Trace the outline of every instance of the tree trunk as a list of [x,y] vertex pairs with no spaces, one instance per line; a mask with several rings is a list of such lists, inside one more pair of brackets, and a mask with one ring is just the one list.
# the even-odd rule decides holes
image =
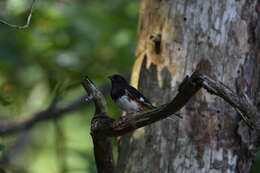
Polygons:
[[[179,83],[184,79],[185,75],[190,74],[197,69],[221,81],[239,94],[247,96],[254,104],[259,105],[260,87],[259,81],[260,65],[259,49],[260,31],[260,2],[256,0],[208,0],[143,0],[141,5],[139,31],[139,38],[136,62],[133,69],[132,78],[132,85],[139,88],[155,105],[160,105],[168,102],[176,93]],[[120,173],[165,173],[169,172],[204,173],[212,172],[217,173],[231,173],[236,172],[249,173],[252,166],[258,136],[255,131],[249,128],[242,120],[237,112],[221,99],[201,90],[181,112],[183,119],[174,121],[167,119],[141,129],[137,130],[132,134],[126,136],[121,139],[118,167]]]

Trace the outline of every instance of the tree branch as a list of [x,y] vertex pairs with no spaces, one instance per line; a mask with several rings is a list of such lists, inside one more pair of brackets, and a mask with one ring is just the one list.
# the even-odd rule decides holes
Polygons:
[[64,114],[74,111],[85,105],[84,100],[82,97],[80,100],[77,100],[69,105],[63,108],[51,109],[53,108],[49,109],[42,111],[34,115],[33,115],[28,119],[24,121],[16,123],[14,122],[4,122],[0,124],[0,135],[12,134],[18,132],[22,130],[28,129],[30,128],[39,122],[45,120],[57,118],[64,116]]
[[11,24],[4,20],[0,19],[0,24],[3,24],[16,29],[22,29],[20,30],[28,28],[30,25],[31,20],[33,11],[34,11],[34,8],[36,0],[32,0],[31,7],[30,5],[30,9],[27,19],[26,24],[22,26]]
[[[91,131],[91,134],[94,146],[94,151],[96,162],[97,168],[99,173],[108,173],[106,172],[112,173],[116,170],[115,169],[112,150],[112,143],[111,138],[98,135],[97,133],[92,133]],[[93,98],[95,105],[96,110],[94,115],[94,119],[96,118],[100,118],[104,117],[108,119],[110,118],[107,115],[107,106],[106,101],[103,95],[95,86],[92,81],[87,78],[81,83],[89,95],[89,97]],[[92,125],[96,123],[92,119],[91,125],[91,129],[92,129]]]
[[[0,136],[13,134],[23,130],[29,129],[31,128],[38,123],[42,121],[53,119],[61,118],[62,117],[68,113],[78,110],[86,106],[86,102],[88,104],[91,99],[86,100],[87,96],[85,95],[79,98],[66,106],[62,108],[55,108],[51,107],[48,109],[37,113],[33,115],[29,116],[30,118],[21,122],[7,122],[5,121],[0,123]],[[109,91],[109,85],[107,84],[103,86],[99,89],[104,93],[108,93]]]
[[246,123],[250,126],[258,130],[260,130],[260,115],[255,106],[250,102],[249,101],[247,96],[245,95],[241,97],[236,94],[229,88],[222,83],[209,77],[209,76],[201,74],[199,74],[200,81],[204,81],[201,84],[203,88],[204,88],[210,93],[216,95],[220,97],[230,104],[230,105],[236,109],[236,110],[241,116]]
[[107,112],[107,106],[106,101],[103,95],[95,86],[92,81],[87,78],[84,80],[83,80],[82,84],[85,89],[89,94],[88,98],[89,97],[93,98],[93,100],[95,104],[96,111],[94,116],[98,116],[100,114],[106,114]]

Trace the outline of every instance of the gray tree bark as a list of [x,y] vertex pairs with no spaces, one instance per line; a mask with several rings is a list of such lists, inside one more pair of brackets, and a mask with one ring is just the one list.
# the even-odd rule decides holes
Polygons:
[[[219,80],[241,95],[246,95],[256,105],[260,106],[260,59],[259,54],[260,42],[260,2],[256,0],[195,0],[142,0],[140,12],[139,37],[136,62],[133,69],[132,78],[132,85],[139,88],[155,105],[161,105],[171,100],[176,93],[178,84],[182,81],[186,74],[190,74],[197,69]],[[186,106],[181,112],[183,119],[174,121],[167,119],[138,130],[131,134],[124,136],[121,140],[118,167],[120,173],[168,173],[172,172],[201,173],[213,172],[218,173],[250,172],[255,155],[255,149],[258,143],[258,134],[247,126],[235,110],[221,99],[210,95],[202,89]]]

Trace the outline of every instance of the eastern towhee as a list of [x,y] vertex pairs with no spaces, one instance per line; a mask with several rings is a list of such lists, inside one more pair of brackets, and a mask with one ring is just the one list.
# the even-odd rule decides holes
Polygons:
[[142,95],[138,90],[128,84],[128,82],[121,76],[116,74],[108,77],[111,81],[112,83],[111,92],[111,96],[113,100],[122,110],[127,112],[128,113],[151,110],[151,109],[155,108],[149,101],[149,100]]

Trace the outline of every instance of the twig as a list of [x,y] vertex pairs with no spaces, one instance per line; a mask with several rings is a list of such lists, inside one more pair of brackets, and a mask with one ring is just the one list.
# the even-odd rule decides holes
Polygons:
[[31,7],[30,5],[30,10],[28,15],[26,24],[21,26],[13,24],[11,24],[4,20],[0,19],[0,24],[3,24],[16,29],[22,29],[20,30],[28,28],[30,25],[31,20],[33,11],[34,11],[34,8],[36,0],[32,0]]
[[93,99],[95,103],[96,113],[95,111],[95,116],[98,116],[100,114],[107,113],[107,106],[106,101],[103,95],[95,86],[92,81],[87,78],[84,80],[83,80],[82,84],[86,91],[89,95],[88,97]]

